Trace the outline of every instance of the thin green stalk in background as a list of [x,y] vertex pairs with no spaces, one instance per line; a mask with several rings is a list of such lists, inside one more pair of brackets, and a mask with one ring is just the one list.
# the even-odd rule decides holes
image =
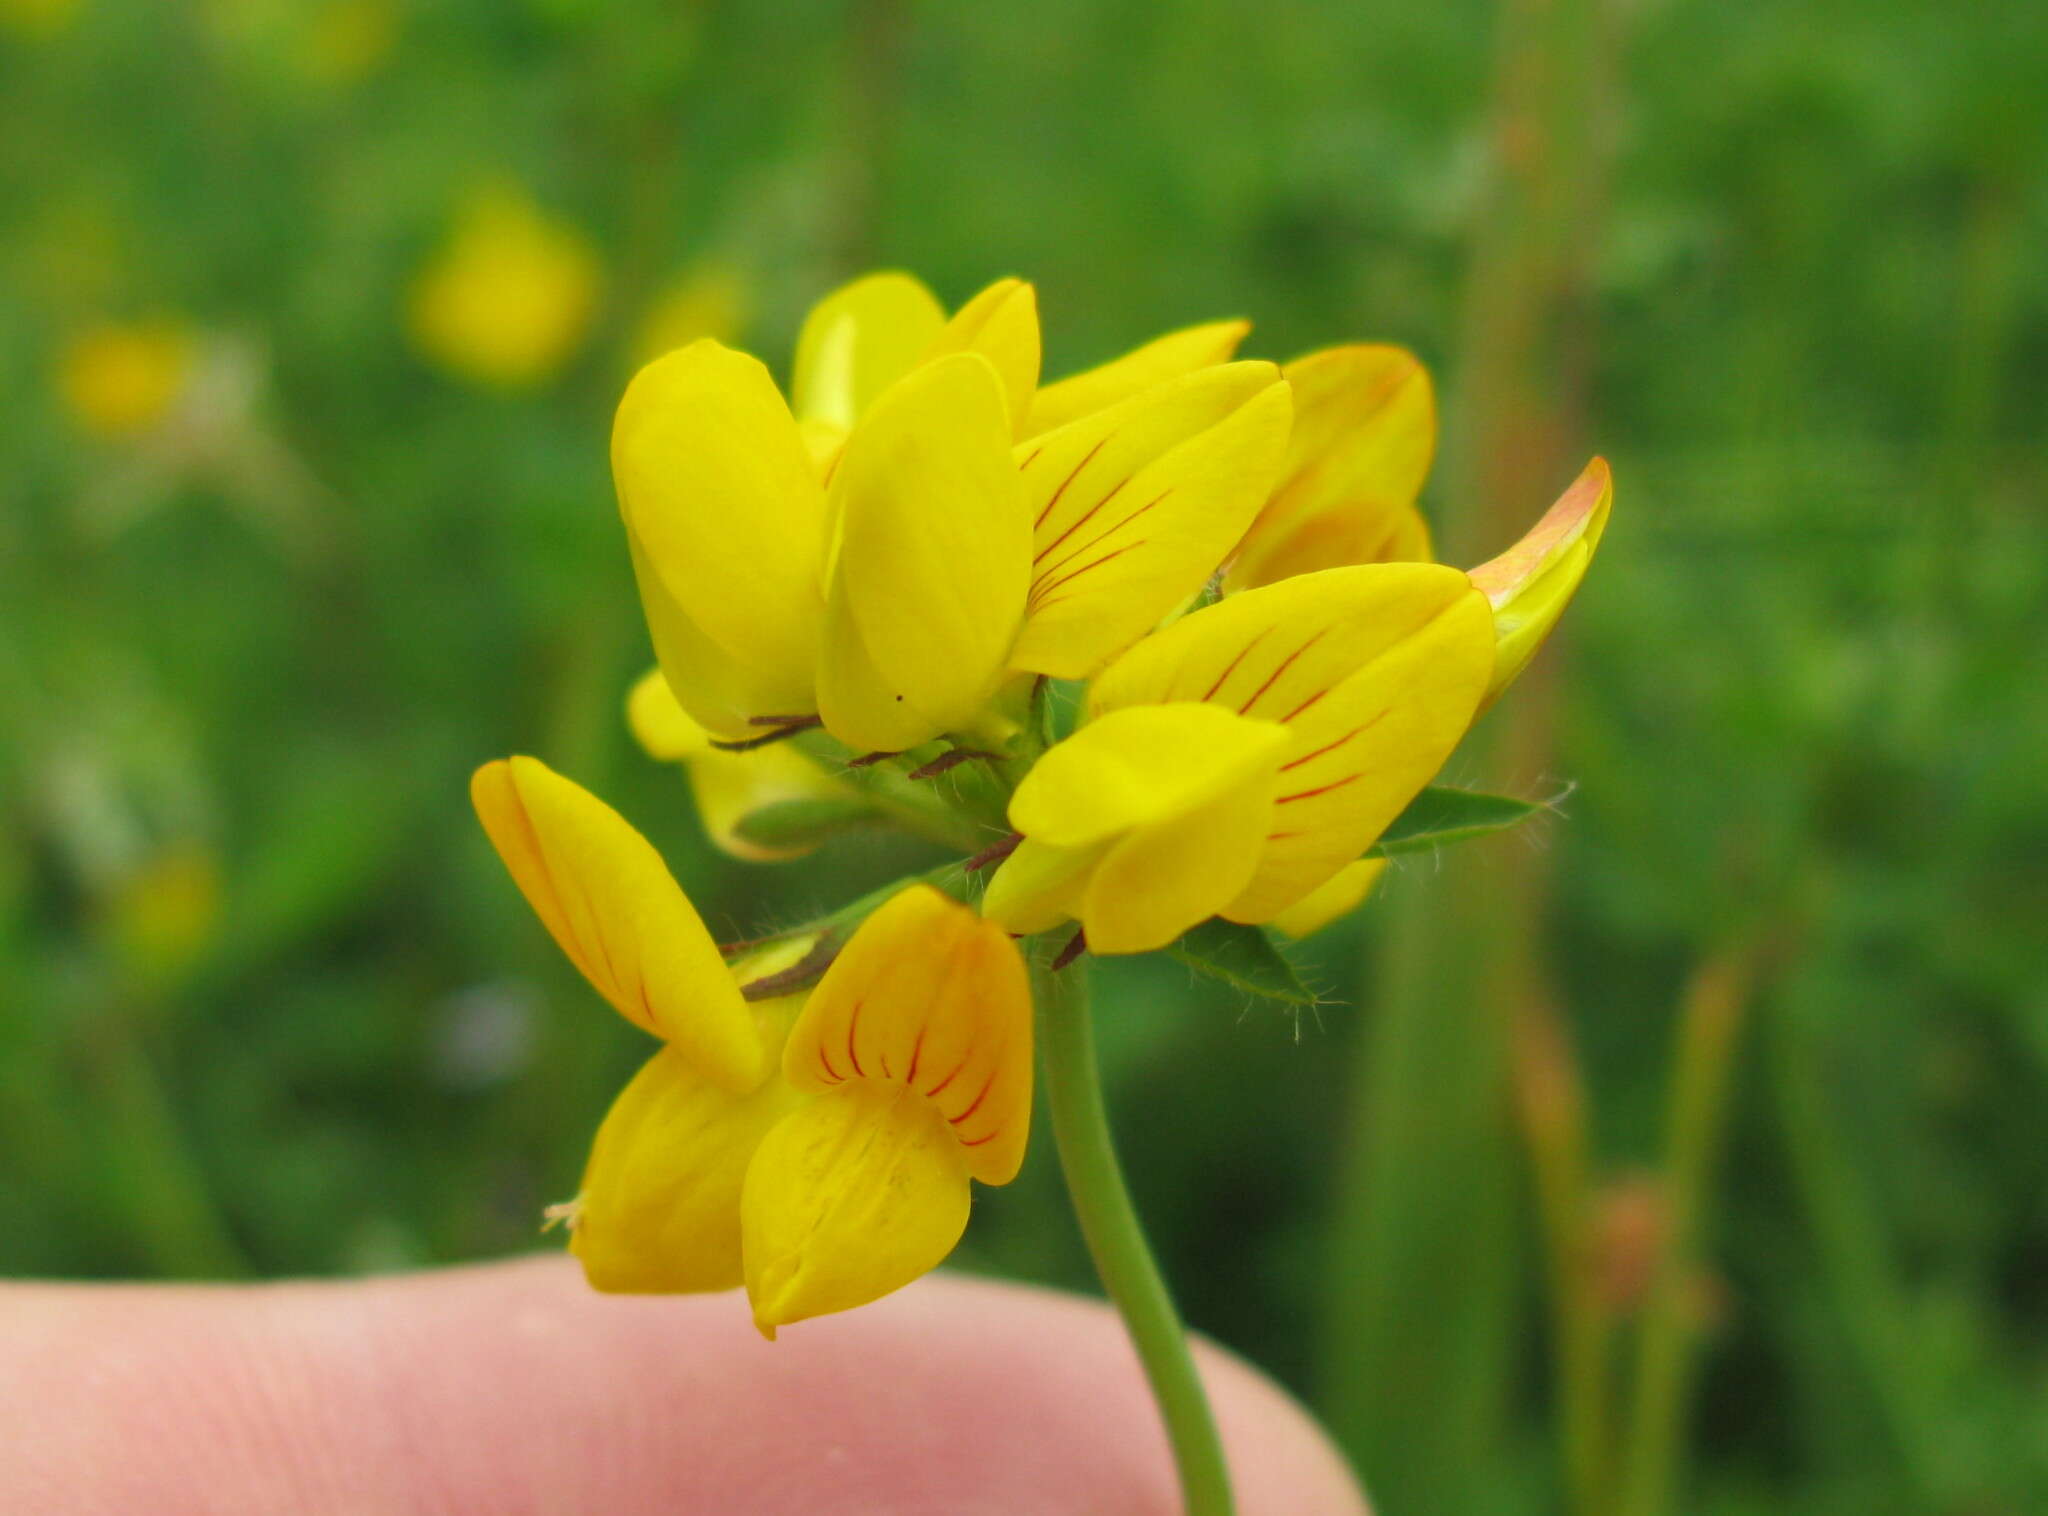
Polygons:
[[1149,1249],[1118,1164],[1107,1120],[1094,1045],[1085,962],[1056,972],[1035,957],[1034,984],[1045,1095],[1061,1165],[1081,1231],[1106,1292],[1120,1313],[1149,1381],[1173,1450],[1188,1516],[1231,1516],[1234,1504],[1217,1429],[1189,1349],[1186,1333]]
[[[1327,1419],[1387,1509],[1455,1516],[1499,1511],[1515,1381],[1520,1234],[1509,1078],[1514,1013],[1545,995],[1538,943],[1545,862],[1513,843],[1468,849],[1437,878],[1416,870],[1390,884],[1381,914],[1377,993],[1359,1049],[1334,1201],[1322,1388]],[[1504,0],[1498,8],[1489,116],[1489,182],[1473,239],[1453,403],[1439,498],[1455,505],[1434,520],[1449,562],[1482,560],[1515,539],[1577,466],[1588,340],[1586,275],[1601,223],[1615,78],[1613,0]],[[1550,719],[1540,681],[1556,666],[1557,652],[1464,752],[1461,769],[1528,779],[1549,767]],[[1569,1459],[1585,1463],[1592,1448],[1590,1379],[1580,1372]]]
[[1659,1516],[1668,1510],[1681,1456],[1684,1409],[1697,1346],[1697,1241],[1705,1225],[1726,1109],[1730,1067],[1757,972],[1757,949],[1752,942],[1709,956],[1696,969],[1685,989],[1673,1065],[1662,1188],[1665,1207],[1638,1335],[1619,1512],[1624,1516]]
[[1582,1516],[1598,1516],[1607,1510],[1612,1470],[1609,1348],[1613,1314],[1602,1290],[1594,1244],[1594,1197],[1588,1175],[1586,1097],[1577,1060],[1564,1025],[1547,1003],[1533,1001],[1517,1019],[1514,1070],[1517,1100],[1532,1167],[1538,1219],[1547,1252],[1552,1366],[1560,1409],[1560,1436],[1570,1507]]
[[1881,1214],[1844,1138],[1845,1124],[1829,1107],[1826,1066],[1816,1029],[1801,1019],[1802,1008],[1787,1004],[1769,1023],[1767,1045],[1772,1083],[1796,1187],[1808,1217],[1828,1297],[1838,1311],[1865,1386],[1882,1421],[1903,1475],[1911,1483],[1916,1508],[1933,1508],[1947,1462],[1937,1412],[1924,1393],[1925,1379],[1917,1373],[1910,1333],[1910,1300],[1898,1272]]
[[98,1119],[113,1187],[124,1197],[152,1273],[161,1277],[213,1279],[245,1277],[252,1271],[216,1207],[137,1029],[124,1017],[109,1017],[93,1047],[89,1075],[98,1103]]
[[1507,1026],[1477,982],[1481,955],[1471,949],[1499,901],[1481,858],[1499,850],[1473,843],[1453,870],[1402,877],[1384,904],[1380,939],[1386,950],[1379,995],[1361,1036],[1335,1171],[1318,1398],[1328,1426],[1361,1468],[1382,1509],[1452,1515],[1499,1510],[1498,1471],[1507,1442],[1519,1260],[1506,1080]]

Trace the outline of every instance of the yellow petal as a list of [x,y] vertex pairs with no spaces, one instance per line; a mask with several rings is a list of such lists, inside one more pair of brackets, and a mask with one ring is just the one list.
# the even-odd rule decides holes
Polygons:
[[1199,693],[1191,699],[1107,711],[1041,756],[1013,795],[1008,812],[1012,825],[1027,837],[1062,848],[1082,848],[1151,824],[1189,814],[1257,774],[1270,772],[1288,741],[1286,730],[1271,721],[1246,719],[1216,705],[1200,703]]
[[904,1086],[856,1081],[812,1098],[772,1130],[758,1148],[747,1175],[740,1204],[746,1281],[757,1327],[772,1340],[779,1326],[868,1303],[915,1280],[945,1259],[963,1234],[971,1200],[966,1154],[934,1104]]
[[607,1292],[687,1292],[731,1289],[743,1283],[739,1200],[748,1165],[766,1134],[802,1101],[782,1080],[768,1079],[750,1094],[737,1094],[705,1076],[674,1048],[664,1048],[642,1068],[613,1104],[597,1134],[574,1212],[571,1246],[593,1287]]
[[1100,954],[1135,953],[1162,949],[1191,928],[1224,910],[1248,886],[1259,866],[1273,822],[1276,781],[1273,752],[1285,743],[1282,728],[1270,727],[1276,739],[1264,766],[1192,811],[1137,830],[1109,848],[1089,879],[1080,914],[1090,950]]
[[849,435],[848,429],[831,422],[807,418],[798,423],[807,454],[817,478],[828,483]]
[[715,643],[668,592],[630,527],[625,535],[629,556],[650,640],[666,679],[678,670],[682,683],[669,686],[680,707],[686,699],[690,719],[708,732],[729,740],[760,736],[765,729],[751,720],[755,714],[802,714],[801,707],[815,703],[806,679],[795,670],[770,670],[731,654]]
[[818,678],[818,710],[831,734],[855,749],[899,751],[968,723],[999,683],[1021,614],[1029,554],[1029,524],[1010,450],[1000,381],[985,357],[957,353],[923,365],[878,400],[849,441],[832,479],[830,498],[839,529],[828,589],[829,623]]
[[807,714],[824,609],[818,591],[824,536],[824,497],[795,424],[766,370],[758,361],[706,338],[642,368],[620,403],[612,438],[613,471],[657,654],[677,699],[701,724],[725,737],[759,735],[749,716]]
[[1405,349],[1381,345],[1355,345],[1317,352],[1288,364],[1284,371],[1294,395],[1294,423],[1279,483],[1242,545],[1229,577],[1230,589],[1250,588],[1329,567],[1388,561],[1428,561],[1430,538],[1415,503],[1434,455],[1436,435],[1435,399],[1427,370]]
[[611,807],[535,759],[521,756],[486,764],[472,777],[472,796],[479,818],[518,886],[569,958],[600,993],[629,1020],[668,1042],[712,1079],[735,1091],[753,1090],[763,1079],[767,1063],[754,1021],[703,923],[653,847]]
[[1572,598],[1603,535],[1612,501],[1611,473],[1604,459],[1596,457],[1545,515],[1517,544],[1469,575],[1493,608],[1498,643],[1494,670],[1485,701],[1488,705],[1527,667]]
[[1285,727],[1198,702],[1135,706],[1107,713],[1044,754],[1014,794],[1008,816],[1026,839],[995,873],[983,903],[984,915],[1019,933],[1048,930],[1070,916],[1083,921],[1091,950],[1108,953],[1143,952],[1162,946],[1231,903],[1249,883],[1263,853],[1272,815],[1278,762],[1290,739]]
[[813,992],[784,1050],[783,1075],[798,1090],[825,1090],[858,1083],[895,1084],[928,1101],[957,1140],[968,1172],[986,1184],[1007,1184],[1020,1167],[1030,1126],[1032,1031],[1028,978],[1020,954],[1005,930],[928,886],[918,884],[896,895],[862,924]]
[[1022,418],[1035,390],[1040,368],[1041,343],[1035,291],[1032,285],[1012,277],[994,282],[970,300],[953,317],[924,354],[925,362],[957,352],[977,352],[989,360],[1002,382],[1007,412],[1014,427]]
[[1225,320],[1192,327],[1167,334],[1102,365],[1041,387],[1033,397],[1021,437],[1033,437],[1125,400],[1157,384],[1206,367],[1228,362],[1250,329],[1249,321]]
[[1345,866],[1322,885],[1272,918],[1270,924],[1290,938],[1299,940],[1313,934],[1358,907],[1374,887],[1389,862],[1384,858],[1363,858]]
[[712,747],[708,734],[681,710],[658,667],[638,680],[627,698],[628,725],[649,755],[659,760],[685,762],[698,809],[707,834],[723,852],[749,861],[774,861],[799,857],[813,850],[812,846],[766,847],[742,835],[741,824],[756,812],[785,802],[850,798],[853,792],[792,745],[778,744],[746,752],[729,752]]
[[1400,564],[1332,569],[1229,597],[1146,639],[1103,673],[1090,689],[1090,709],[1104,713],[1136,704],[1197,699],[1287,726],[1290,738],[1282,757],[1273,831],[1253,882],[1223,913],[1235,921],[1264,921],[1298,901],[1363,852],[1443,763],[1469,726],[1492,669],[1492,619],[1486,603],[1462,574],[1436,565]]
[[711,751],[709,734],[682,710],[659,667],[654,667],[637,680],[628,695],[627,714],[629,728],[649,756],[659,761],[679,761]]
[[1289,391],[1272,364],[1246,362],[1210,368],[1165,384],[1020,446],[1017,454],[1033,526],[1032,575],[1026,626],[1011,660],[1014,669],[1071,678],[1084,677],[1145,633],[1200,587],[1239,540],[1265,499],[1283,457],[1289,418]]
[[1028,935],[1050,930],[1081,915],[1084,892],[1092,869],[1110,846],[1110,839],[1075,848],[1060,847],[1027,836],[991,876],[982,903],[983,915],[1015,934]]
[[688,770],[693,793],[705,830],[719,848],[732,856],[756,862],[789,860],[815,851],[818,841],[786,846],[767,846],[742,835],[741,824],[760,811],[790,802],[853,799],[854,792],[827,774],[799,750],[786,744],[743,753],[713,751],[689,761]]
[[904,272],[884,272],[861,277],[828,295],[810,310],[799,336],[793,372],[792,395],[795,413],[806,421],[827,422],[843,430],[850,429],[872,400],[914,366],[947,323],[939,302],[921,282]]

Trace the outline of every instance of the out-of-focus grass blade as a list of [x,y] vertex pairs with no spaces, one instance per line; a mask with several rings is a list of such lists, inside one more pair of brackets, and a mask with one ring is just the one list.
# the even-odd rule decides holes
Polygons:
[[1357,1050],[1349,1130],[1339,1157],[1322,1346],[1321,1409],[1342,1446],[1358,1463],[1380,1509],[1457,1515],[1505,1510],[1499,1478],[1508,1460],[1507,1411],[1516,1355],[1516,1282],[1523,1271],[1505,1088],[1508,1027],[1503,1005],[1485,983],[1485,954],[1471,950],[1498,907],[1479,872],[1461,868],[1411,881],[1388,897],[1381,938],[1386,957]]

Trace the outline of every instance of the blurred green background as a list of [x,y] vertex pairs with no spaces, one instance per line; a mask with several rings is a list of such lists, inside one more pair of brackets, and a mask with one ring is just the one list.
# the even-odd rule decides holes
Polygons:
[[[848,839],[796,869],[733,864],[705,845],[680,778],[631,747],[620,700],[648,660],[604,455],[611,405],[650,344],[713,331],[782,363],[805,304],[852,271],[900,264],[957,302],[1003,272],[1036,279],[1055,375],[1192,320],[1249,315],[1260,356],[1367,338],[1408,343],[1438,372],[1445,444],[1427,501],[1449,561],[1474,563],[1510,542],[1597,449],[1614,462],[1618,513],[1564,632],[1448,771],[1455,781],[1567,799],[1538,828],[1395,868],[1372,905],[1300,954],[1329,1003],[1300,1022],[1147,959],[1104,970],[1103,1037],[1131,1179],[1192,1322],[1269,1368],[1325,1414],[1391,1516],[1473,1513],[2015,1513],[2048,1509],[2048,734],[2039,613],[2048,602],[2048,8],[1581,0],[1439,3],[678,4],[581,0],[0,0],[0,1270],[90,1276],[223,1277],[379,1270],[526,1250],[645,1043],[572,976],[489,854],[464,795],[478,761],[530,750],[609,797],[658,841],[716,931],[787,921],[923,861],[911,846]],[[981,1195],[965,1265],[1085,1289],[1089,1275],[1044,1143],[1017,1186]]]

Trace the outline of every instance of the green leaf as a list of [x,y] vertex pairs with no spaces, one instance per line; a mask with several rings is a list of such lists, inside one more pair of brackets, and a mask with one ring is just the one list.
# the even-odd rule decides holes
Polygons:
[[1384,856],[1430,849],[1511,828],[1547,806],[1505,795],[1435,785],[1420,792],[1386,830],[1366,856]]
[[1264,928],[1213,919],[1189,931],[1166,949],[1171,956],[1202,973],[1250,993],[1295,1005],[1312,1005],[1316,1000]]
[[847,828],[874,819],[876,811],[862,799],[808,798],[773,802],[747,814],[734,826],[737,835],[759,846],[774,848],[801,847],[817,843]]

